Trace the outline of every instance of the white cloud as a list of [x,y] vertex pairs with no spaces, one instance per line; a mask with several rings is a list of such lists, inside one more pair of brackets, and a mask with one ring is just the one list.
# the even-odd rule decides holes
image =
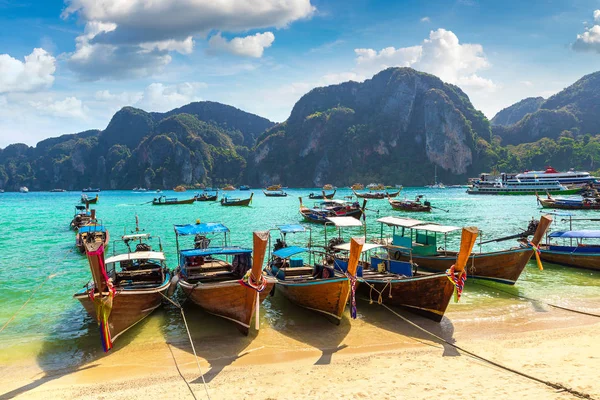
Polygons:
[[490,66],[480,44],[460,44],[458,37],[452,32],[441,28],[430,32],[429,38],[425,39],[421,45],[401,48],[388,47],[378,51],[371,49],[355,49],[357,73],[364,75],[372,75],[383,69],[396,66],[413,68],[436,75],[446,82],[470,87],[470,89],[492,91],[497,89],[497,85],[488,79],[479,76],[475,73]]
[[[67,6],[62,15],[65,19],[73,14],[86,24],[86,32],[76,39],[76,51],[69,57],[69,66],[84,79],[93,80],[104,78],[118,79],[122,78],[152,75],[171,62],[170,52],[176,51],[182,54],[190,54],[194,48],[193,37],[205,37],[211,32],[243,32],[270,27],[283,28],[297,20],[311,17],[316,10],[309,0],[264,0],[260,1],[250,0],[106,0],[67,0]],[[236,38],[228,42],[219,35],[211,39],[218,49],[250,57],[260,57],[264,49],[270,46],[274,39],[273,33],[269,32],[243,38]],[[91,24],[103,29],[91,29]]]
[[227,52],[236,55],[257,58],[262,57],[265,48],[267,48],[271,46],[275,38],[274,34],[271,31],[243,37],[237,37],[229,41],[221,36],[220,32],[210,38],[208,44],[209,42],[210,51],[214,53],[223,52]]
[[431,22],[430,18],[427,16],[424,17],[419,20],[424,23],[428,23]]
[[103,90],[101,91],[97,91],[94,96],[95,100],[103,102],[108,102],[119,105],[119,108],[126,105],[131,105],[139,101],[142,97],[143,93],[141,92],[132,92],[112,93],[108,90]]
[[31,105],[42,113],[61,118],[85,118],[88,110],[80,99],[71,96],[61,100],[54,100],[51,98],[41,102],[32,102]]
[[520,81],[521,84],[527,87],[532,87],[533,85],[534,84],[530,81],[524,80],[525,81]]
[[[600,10],[596,10],[593,12],[593,16],[595,24],[590,27],[585,27],[585,31],[581,34],[578,34],[576,39],[572,46],[573,50],[583,52],[595,52],[600,53]],[[587,25],[587,21],[585,24]]]
[[332,73],[324,75],[321,79],[319,83],[323,85],[331,85],[338,84],[344,82],[350,81],[361,82],[367,78],[354,72],[343,72],[341,73]]
[[202,100],[198,92],[207,87],[206,83],[198,82],[186,82],[181,84],[171,85],[165,85],[161,83],[152,83],[145,89],[140,99],[133,105],[148,111],[161,112],[165,112],[184,105],[194,101],[198,101]]
[[51,87],[54,81],[54,73],[56,69],[56,59],[42,48],[35,48],[32,53],[24,57],[24,62],[18,60],[7,54],[0,54],[0,93],[37,91]]

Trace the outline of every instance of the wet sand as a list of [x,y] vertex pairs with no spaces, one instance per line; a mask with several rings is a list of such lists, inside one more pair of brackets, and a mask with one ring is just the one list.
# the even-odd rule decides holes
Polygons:
[[[359,318],[351,321],[347,318],[338,326],[311,312],[297,311],[293,319],[277,318],[262,320],[260,332],[243,338],[229,322],[187,308],[186,313],[211,399],[347,399],[442,398],[446,399],[493,398],[570,399],[573,395],[511,373],[469,356],[415,328],[383,307],[360,300],[358,304]],[[452,305],[440,324],[400,311],[399,314],[441,337],[486,358],[544,380],[560,384],[588,394],[593,398],[600,398],[600,385],[596,382],[600,365],[600,319],[523,301],[516,301],[494,308],[479,309],[470,306]],[[164,398],[187,399],[207,397],[192,351],[184,332],[165,329],[162,335],[151,334],[153,325],[162,326],[161,315],[132,331],[127,340],[116,343],[113,351],[74,368],[50,369],[37,359],[15,360],[0,366],[0,398],[46,399],[65,398],[98,399]],[[587,299],[579,308],[600,314],[600,299]]]

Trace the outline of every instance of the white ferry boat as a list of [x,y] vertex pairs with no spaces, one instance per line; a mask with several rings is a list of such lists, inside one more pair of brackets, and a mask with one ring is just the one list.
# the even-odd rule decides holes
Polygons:
[[581,190],[578,188],[570,189],[561,184],[557,181],[535,182],[505,181],[498,180],[492,183],[476,184],[471,188],[467,190],[467,194],[479,194],[502,195],[530,195],[538,193],[563,194],[561,195],[576,194]]
[[591,176],[589,172],[581,171],[575,171],[572,169],[566,172],[559,172],[550,166],[548,166],[544,171],[528,171],[515,175],[513,179],[523,182],[540,182],[557,181],[561,184],[577,184],[581,185],[589,183],[595,183],[598,178]]

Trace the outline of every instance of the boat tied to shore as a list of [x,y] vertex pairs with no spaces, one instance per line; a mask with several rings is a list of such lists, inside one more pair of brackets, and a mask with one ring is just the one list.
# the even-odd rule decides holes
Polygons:
[[410,200],[406,199],[402,200],[393,200],[390,198],[388,198],[389,203],[393,209],[398,211],[421,212],[430,212],[432,208],[431,204],[428,200],[421,201],[424,196],[422,195],[417,195],[414,200]]
[[[179,263],[177,273],[179,286],[189,299],[205,311],[236,323],[237,328],[246,336],[249,332],[252,316],[256,313],[256,329],[258,329],[258,308],[275,285],[275,279],[263,273],[263,264],[268,242],[268,232],[253,232],[253,250],[230,245],[227,240],[228,228],[221,223],[197,223],[186,225],[174,225]],[[189,249],[182,249],[179,241],[179,237],[194,235],[194,247]],[[209,235],[222,235],[221,246],[212,247]]]
[[[333,266],[317,262],[317,257],[323,258],[323,253],[317,252],[310,247],[288,246],[287,241],[287,234],[309,233],[308,243],[311,244],[310,231],[302,225],[292,224],[278,226],[276,230],[280,233],[280,238],[276,242],[267,270],[268,274],[277,280],[275,288],[276,293],[282,293],[287,299],[301,307],[312,310],[332,318],[338,325],[342,317],[350,295],[350,287],[348,275],[338,270],[334,270]],[[356,263],[349,268],[349,274],[355,275]],[[305,263],[301,255],[307,255],[309,263]]]
[[[440,322],[454,293],[456,302],[460,299],[466,277],[465,267],[479,231],[476,227],[463,228],[460,249],[449,268],[442,272],[431,272],[421,271],[412,260],[403,261],[392,258],[394,250],[382,244],[372,243],[365,243],[360,250],[362,259],[358,264],[356,275],[358,282],[357,295],[382,304],[401,307],[407,310],[438,322]],[[347,272],[352,256],[346,256],[351,249],[351,243],[341,243],[333,246],[333,250],[328,258],[333,261],[334,268]],[[331,223],[339,227],[348,226],[345,220],[331,218]]]
[[97,203],[99,199],[99,195],[97,193],[95,197],[91,198],[85,194],[83,194],[82,193],[80,202],[83,204],[97,204]]
[[192,204],[197,200],[196,196],[189,199],[180,200],[177,198],[167,198],[167,197],[163,195],[153,199],[152,204],[153,205],[177,205],[188,204]]
[[560,198],[553,198],[548,192],[546,199],[542,198],[536,193],[537,200],[540,205],[544,208],[558,209],[569,210],[600,210],[600,198],[592,198],[586,197],[578,199]]
[[308,199],[316,200],[333,199],[337,191],[337,189],[334,189],[332,193],[326,193],[325,190],[322,190],[321,194],[316,194],[311,192],[308,197],[310,198]]
[[[450,268],[457,256],[457,252],[447,250],[447,235],[452,232],[460,230],[460,227],[440,225],[414,219],[391,217],[384,217],[377,220],[381,225],[381,232],[379,242],[386,244],[391,256],[395,260],[415,262],[421,269],[430,271],[441,272]],[[520,238],[521,244],[517,247],[491,252],[475,252],[471,255],[466,271],[468,276],[513,285],[515,284],[532,255],[537,254],[537,249],[552,219],[543,215],[539,222],[532,222],[526,231],[519,234],[488,241],[493,242]],[[384,225],[392,229],[391,238],[385,238],[383,232]],[[438,234],[444,235],[444,245],[438,242]],[[526,237],[530,235],[534,235],[530,242]],[[481,245],[489,242],[480,242]]]
[[105,248],[100,242],[92,241],[85,241],[84,246],[93,279],[82,289],[72,296],[81,303],[91,317],[96,319],[100,327],[102,345],[105,352],[109,351],[113,346],[113,342],[129,329],[149,315],[162,304],[162,299],[168,295],[171,284],[171,274],[165,263],[165,257],[161,247],[160,251],[154,251],[147,242],[150,237],[149,233],[137,233],[130,235],[125,235],[121,238],[123,242],[130,241],[138,241],[135,251],[127,251],[105,258]]
[[321,201],[314,204],[312,208],[307,207],[303,204],[302,197],[299,197],[300,203],[300,213],[306,221],[324,224],[326,223],[328,217],[334,217],[349,216],[358,219],[363,216],[367,200],[363,200],[362,208],[358,202],[349,202],[334,199]]
[[396,197],[400,194],[401,190],[398,190],[395,192],[380,191],[376,192],[368,192],[360,193],[353,190],[354,195],[358,198],[367,199],[383,199],[387,197],[391,198],[395,198]]
[[218,197],[218,190],[217,190],[213,192],[208,192],[206,191],[201,194],[196,193],[195,197],[196,201],[204,202],[207,201],[217,201]]
[[263,194],[267,197],[287,197],[288,195],[288,193],[283,190],[263,190]]
[[227,196],[222,197],[220,203],[223,206],[248,206],[251,204],[253,197],[253,192],[252,192],[249,198],[244,199],[236,198],[231,198]]

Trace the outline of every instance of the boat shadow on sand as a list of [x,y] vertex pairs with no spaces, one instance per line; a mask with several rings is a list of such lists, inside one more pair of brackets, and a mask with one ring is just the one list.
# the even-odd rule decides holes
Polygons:
[[347,347],[343,342],[350,330],[352,323],[348,320],[349,315],[348,310],[339,322],[334,318],[320,313],[303,308],[291,302],[280,294],[276,290],[276,295],[269,298],[269,303],[265,305],[268,310],[266,316],[272,329],[294,340],[312,347],[321,352],[321,356],[315,361],[314,365],[330,365],[333,354]]
[[[97,322],[91,318],[79,304],[74,304],[59,314],[57,318],[53,318],[50,332],[42,341],[42,345],[35,358],[41,371],[30,378],[32,381],[19,387],[5,388],[10,390],[4,393],[0,392],[0,400],[9,399],[33,390],[47,383],[76,372],[87,370],[100,366],[95,362],[102,358],[107,357],[125,347],[133,340],[146,321],[142,321],[121,337],[114,345],[110,352],[104,353],[102,348],[100,334]],[[18,383],[23,376],[15,377],[14,381]]]

